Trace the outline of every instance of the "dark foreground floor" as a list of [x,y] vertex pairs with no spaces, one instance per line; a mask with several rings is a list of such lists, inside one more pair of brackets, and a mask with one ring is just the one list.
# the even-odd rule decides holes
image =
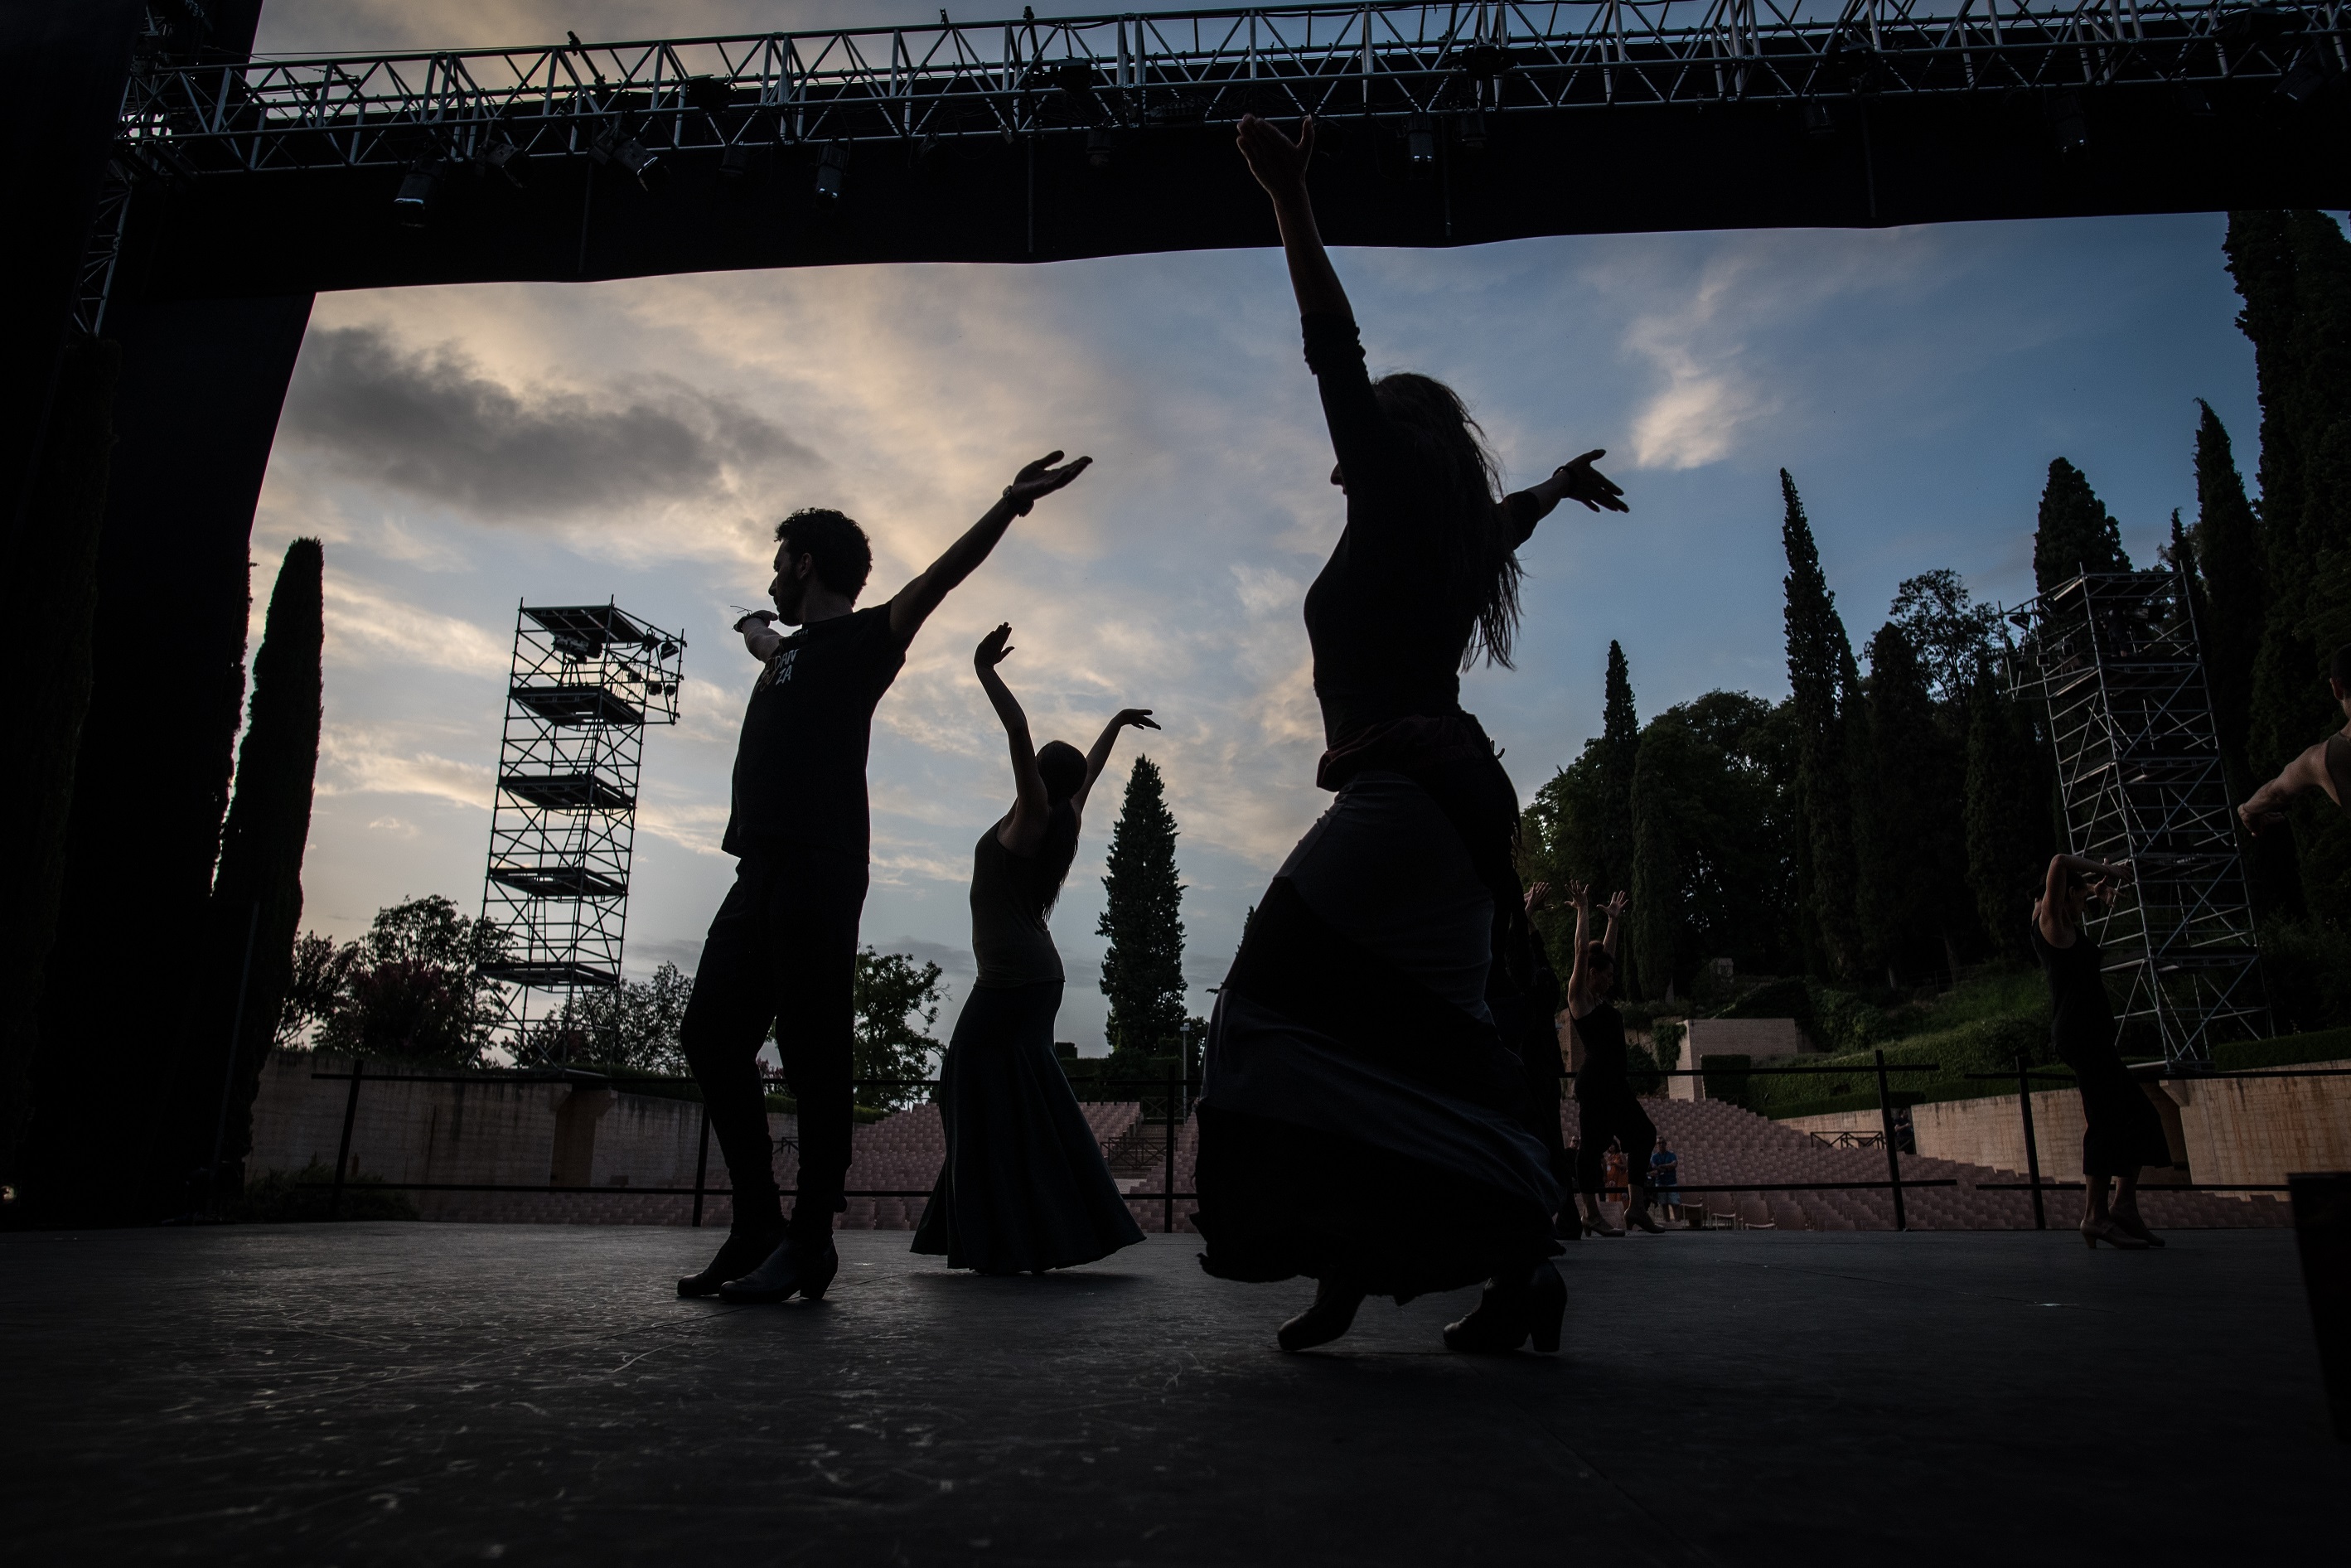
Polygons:
[[716,1239],[679,1229],[379,1225],[17,1236],[0,1239],[0,1316],[7,1350],[0,1453],[0,1553],[28,1563],[191,1557],[329,1564],[451,1562],[1380,1563],[2064,1563],[2069,1564],[2342,1561],[2351,1451],[2328,1438],[2290,1234],[2186,1232],[2163,1254],[2087,1253],[2071,1234],[1681,1234],[1572,1246],[1568,1354],[1478,1360],[1446,1354],[1437,1330],[1468,1297],[1374,1305],[1333,1353],[1282,1357],[1270,1332],[1309,1288],[1226,1286],[1193,1266],[1194,1238],[1153,1238],[1107,1264],[1037,1281],[947,1275],[895,1233],[844,1232],[842,1276],[820,1305],[738,1309],[675,1301],[670,1281]]

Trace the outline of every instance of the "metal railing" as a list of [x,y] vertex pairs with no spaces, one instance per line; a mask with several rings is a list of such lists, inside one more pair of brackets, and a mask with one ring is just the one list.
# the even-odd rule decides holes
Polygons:
[[[577,1088],[610,1088],[631,1082],[676,1084],[692,1081],[659,1074],[614,1074],[570,1069],[454,1073],[366,1073],[364,1058],[354,1058],[350,1072],[312,1072],[313,1081],[349,1082],[327,1219],[338,1219],[351,1166],[351,1148],[363,1082],[552,1085],[566,1084]],[[708,1198],[731,1197],[732,1187],[712,1187],[708,1182],[710,1124],[705,1103],[700,1119],[695,1184],[690,1186],[601,1186],[581,1184],[383,1182],[371,1179],[365,1186],[378,1192],[506,1193],[621,1197],[693,1197],[691,1226],[700,1228]],[[1200,1080],[1172,1069],[1164,1078],[1084,1079],[1084,1084],[1106,1089],[1133,1088],[1160,1091],[1165,1133],[1162,1191],[1123,1193],[1129,1201],[1159,1199],[1163,1206],[1163,1231],[1173,1233],[1175,1201],[1198,1196],[1176,1190],[1176,1160],[1180,1128],[1189,1117]],[[852,1080],[852,1097],[857,1089],[937,1089],[938,1079],[860,1078]],[[841,1197],[863,1198],[929,1198],[933,1189],[846,1189]],[[772,1092],[789,1092],[788,1081],[779,1075],[763,1078]],[[798,1197],[798,1187],[778,1189],[781,1197]]]

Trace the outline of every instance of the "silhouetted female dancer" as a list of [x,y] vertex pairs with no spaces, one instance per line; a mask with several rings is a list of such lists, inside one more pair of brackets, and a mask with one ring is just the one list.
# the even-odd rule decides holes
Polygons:
[[1626,895],[1618,891],[1604,908],[1608,925],[1601,941],[1589,939],[1590,894],[1586,884],[1570,882],[1570,898],[1576,914],[1574,957],[1568,984],[1568,1009],[1584,1054],[1573,1090],[1579,1117],[1578,1188],[1587,1230],[1602,1236],[1623,1236],[1625,1230],[1607,1225],[1601,1205],[1607,1150],[1613,1142],[1621,1141],[1626,1177],[1625,1223],[1655,1235],[1661,1229],[1648,1213],[1652,1194],[1646,1181],[1656,1131],[1631,1086],[1628,1051],[1623,1018],[1611,998],[1616,977],[1616,955]]
[[970,896],[977,978],[955,1028],[942,1070],[940,1097],[947,1155],[912,1246],[914,1252],[946,1255],[949,1266],[996,1273],[1044,1270],[1092,1261],[1143,1239],[1053,1051],[1053,1030],[1065,977],[1046,921],[1075,854],[1084,803],[1124,727],[1157,727],[1147,709],[1124,709],[1112,717],[1087,756],[1059,740],[1035,750],[1024,712],[995,668],[1011,652],[1007,623],[985,637],[974,653],[977,675],[1007,732],[1016,789],[1015,805],[977,841]]
[[1535,488],[1496,503],[1493,465],[1457,395],[1437,382],[1406,373],[1370,382],[1347,299],[1317,234],[1304,181],[1315,137],[1311,119],[1295,144],[1262,120],[1244,118],[1238,142],[1274,206],[1346,497],[1347,528],[1304,603],[1328,744],[1317,779],[1339,798],[1293,851],[1259,904],[1211,1020],[1196,1173],[1205,1269],[1231,1281],[1272,1281],[1306,1274],[1321,1282],[1312,1308],[1281,1327],[1285,1350],[1327,1343],[1344,1333],[1366,1293],[1407,1297],[1488,1281],[1479,1309],[1445,1332],[1457,1350],[1555,1349],[1564,1300],[1549,1220],[1560,1198],[1542,1145],[1525,1128],[1522,1064],[1499,1028],[1489,990],[1523,954],[1521,894],[1511,862],[1519,801],[1487,736],[1458,703],[1459,674],[1477,648],[1506,665],[1518,616],[1516,547],[1563,496],[1622,511],[1617,489],[1580,458]]
[[[2052,1040],[2056,1054],[2076,1075],[2086,1123],[2083,1154],[2086,1203],[2079,1229],[2093,1250],[2100,1240],[2126,1250],[2162,1245],[2141,1220],[2137,1203],[2137,1173],[2147,1165],[2169,1166],[2172,1158],[2159,1116],[2139,1083],[2129,1075],[2116,1046],[2116,1022],[2102,976],[2100,949],[2080,928],[2081,915],[2091,902],[2108,904],[2134,877],[2130,862],[2111,864],[2062,853],[2049,862],[2043,893],[2034,904],[2032,941],[2048,979],[2053,1003]],[[2109,1206],[2109,1181],[2119,1186]]]

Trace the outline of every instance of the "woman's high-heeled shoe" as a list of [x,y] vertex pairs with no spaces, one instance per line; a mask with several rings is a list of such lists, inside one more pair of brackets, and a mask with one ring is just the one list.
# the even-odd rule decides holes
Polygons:
[[2150,1248],[2160,1249],[2166,1245],[2165,1239],[2152,1232],[2146,1225],[2142,1218],[2135,1211],[2126,1213],[2118,1208],[2110,1212],[2114,1223],[2128,1235],[2137,1239]]
[[1478,1305],[1469,1314],[1444,1328],[1443,1340],[1448,1349],[1468,1354],[1510,1354],[1532,1340],[1534,1348],[1546,1353],[1557,1351],[1565,1304],[1565,1286],[1552,1265],[1546,1259],[1516,1279],[1489,1281]]
[[1278,1343],[1284,1352],[1297,1353],[1334,1341],[1347,1333],[1364,1297],[1364,1291],[1326,1280],[1320,1283],[1314,1301],[1307,1311],[1284,1322],[1277,1332]]
[[2079,1228],[2087,1246],[2094,1250],[2100,1240],[2117,1249],[2147,1249],[2150,1243],[2132,1235],[2111,1218],[2099,1221],[2084,1220]]

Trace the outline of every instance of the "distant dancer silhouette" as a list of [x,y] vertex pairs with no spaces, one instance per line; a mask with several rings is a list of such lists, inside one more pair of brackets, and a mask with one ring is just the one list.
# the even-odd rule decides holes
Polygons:
[[990,632],[975,651],[975,669],[1007,734],[1016,792],[1014,807],[979,837],[969,895],[977,977],[956,1025],[940,1076],[946,1156],[911,1249],[946,1256],[949,1266],[994,1273],[1040,1271],[1092,1261],[1143,1239],[1053,1051],[1053,1035],[1065,975],[1046,922],[1076,852],[1085,803],[1124,727],[1158,728],[1148,709],[1126,708],[1111,716],[1088,755],[1058,739],[1034,748],[1026,715],[997,668],[1011,653],[1008,623]]
[[[838,1266],[831,1233],[852,1157],[853,988],[860,915],[868,883],[870,822],[865,773],[872,716],[926,617],[986,559],[1015,518],[1086,470],[1090,457],[1057,468],[1059,451],[1023,468],[989,509],[927,569],[883,605],[853,609],[872,569],[872,549],[858,524],[837,511],[804,508],[778,523],[771,595],[777,610],[746,616],[735,626],[761,667],[741,728],[724,850],[738,858],[737,877],[711,925],[680,1033],[731,1176],[733,1218],[729,1236],[705,1270],[678,1280],[679,1294],[758,1301],[821,1297]],[[771,1023],[799,1110],[799,1196],[788,1228],[781,1212],[758,1057]],[[773,622],[799,628],[785,637]]]
[[1562,497],[1621,512],[1620,491],[1580,457],[1535,487],[1496,500],[1493,465],[1460,401],[1446,385],[1413,373],[1370,381],[1348,300],[1319,237],[1306,185],[1315,131],[1310,119],[1295,142],[1252,115],[1240,122],[1238,148],[1272,201],[1344,491],[1347,526],[1303,606],[1327,744],[1316,780],[1338,799],[1293,851],[1261,901],[1214,1010],[1201,1108],[1196,1217],[1209,1273],[1244,1282],[1316,1278],[1315,1304],[1280,1331],[1282,1347],[1298,1351],[1342,1336],[1366,1293],[1405,1297],[1487,1281],[1478,1310],[1445,1331],[1448,1346],[1474,1352],[1555,1347],[1563,1302],[1550,1225],[1561,1197],[1543,1143],[1529,1131],[1520,1032],[1503,1019],[1523,1016],[1523,895],[1512,863],[1519,800],[1489,739],[1459,703],[1459,675],[1478,650],[1506,667],[1519,616],[1517,547]]
[[[1628,1048],[1623,1017],[1613,1000],[1620,929],[1627,904],[1626,894],[1619,890],[1604,908],[1608,922],[1602,940],[1589,939],[1590,892],[1583,883],[1570,882],[1570,900],[1575,911],[1574,958],[1567,987],[1568,1012],[1584,1053],[1573,1092],[1579,1120],[1578,1189],[1587,1232],[1607,1237],[1621,1236],[1634,1227],[1653,1234],[1660,1230],[1648,1211],[1654,1196],[1646,1179],[1657,1134],[1631,1085]],[[1626,1194],[1624,1228],[1608,1226],[1600,1204],[1604,1188],[1622,1185]],[[1605,1174],[1613,1167],[1622,1175],[1612,1183]]]
[[2130,862],[2108,863],[2062,853],[2050,861],[2043,893],[2035,902],[2031,939],[2047,977],[2053,1002],[2052,1040],[2056,1055],[2075,1073],[2085,1117],[2083,1159],[2086,1200],[2079,1229],[2093,1250],[2100,1241],[2126,1250],[2163,1245],[2140,1218],[2136,1193],[2142,1166],[2171,1165],[2171,1155],[2159,1116],[2139,1082],[2131,1077],[2116,1048],[2116,1027],[2102,974],[2100,948],[2079,928],[2085,911],[2092,903],[2109,904],[2134,878]]

